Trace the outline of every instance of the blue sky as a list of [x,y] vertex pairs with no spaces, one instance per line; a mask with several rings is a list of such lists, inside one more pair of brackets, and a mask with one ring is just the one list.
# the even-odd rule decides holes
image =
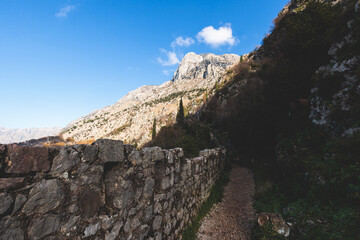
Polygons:
[[237,0],[205,1],[183,0],[179,1],[165,0],[50,0],[2,0],[0,10],[0,101],[1,105],[0,126],[10,128],[65,126],[71,121],[102,107],[113,104],[128,92],[144,85],[157,85],[171,79],[179,61],[187,52],[224,54],[229,53],[242,54],[250,52],[259,44],[272,25],[272,20],[289,0]]

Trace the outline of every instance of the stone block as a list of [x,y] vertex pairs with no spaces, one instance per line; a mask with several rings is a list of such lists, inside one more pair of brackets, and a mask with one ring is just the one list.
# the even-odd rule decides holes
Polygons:
[[60,228],[60,220],[58,216],[56,215],[46,215],[43,217],[41,217],[33,220],[28,229],[28,232],[30,239],[42,239],[47,236],[59,230]]
[[30,191],[28,199],[25,204],[23,208],[23,212],[27,214],[38,213],[45,213],[55,209],[61,204],[64,198],[64,193],[62,189],[62,183],[57,179],[50,179],[52,180],[47,180],[35,183],[34,187]]
[[99,151],[98,156],[100,160],[101,161],[106,163],[107,162],[123,162],[125,158],[124,153],[124,145],[122,141],[116,140],[104,139],[100,139],[96,141],[92,144],[99,147]]
[[13,199],[11,195],[7,193],[0,193],[0,215],[1,215],[8,211],[8,210],[11,206],[13,202]]
[[22,185],[24,181],[25,178],[21,177],[17,177],[15,178],[0,178],[0,190],[15,188],[16,188]]
[[61,149],[59,153],[53,160],[53,164],[50,173],[53,174],[57,175],[58,174],[62,174],[63,172],[71,170],[74,166],[80,162],[79,153],[72,148],[70,147],[66,147],[62,149]]
[[49,155],[47,147],[34,146],[36,147],[25,146],[21,146],[14,144],[10,144],[12,145],[8,145],[7,156],[7,164],[5,172],[8,173],[15,173],[24,174],[32,172],[36,172],[47,171],[50,169]]

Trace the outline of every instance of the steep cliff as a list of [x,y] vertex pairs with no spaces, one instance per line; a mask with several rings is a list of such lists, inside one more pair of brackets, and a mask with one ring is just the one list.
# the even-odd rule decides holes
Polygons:
[[[274,21],[275,25],[270,35],[264,38],[262,47],[249,54],[248,58],[233,69],[234,77],[211,99],[200,115],[203,122],[212,125],[229,149],[232,149],[240,163],[251,167],[255,173],[257,185],[255,206],[258,212],[273,212],[259,216],[267,216],[267,220],[258,219],[259,223],[266,225],[253,230],[257,239],[283,239],[278,233],[285,235],[290,239],[358,239],[360,235],[358,225],[360,218],[359,198],[360,194],[360,150],[360,33],[360,0],[307,1],[293,0],[279,15]],[[269,216],[276,216],[278,221],[269,220]],[[266,223],[275,225],[272,230]]]
[[215,86],[222,83],[226,80],[225,75],[227,69],[239,62],[240,56],[233,54],[227,54],[220,56],[212,54],[196,54],[190,51],[182,60],[171,81],[166,82],[158,86],[143,86],[129,93],[113,105],[94,112],[69,124],[63,131],[63,135],[65,139],[71,137],[77,141],[83,140],[104,138],[117,139],[121,139],[129,143],[136,143],[141,145],[151,139],[151,133],[153,118],[157,118],[158,130],[162,126],[168,125],[174,123],[180,98],[183,98],[185,108],[188,113],[194,113],[203,102],[204,94],[210,95],[214,93]]

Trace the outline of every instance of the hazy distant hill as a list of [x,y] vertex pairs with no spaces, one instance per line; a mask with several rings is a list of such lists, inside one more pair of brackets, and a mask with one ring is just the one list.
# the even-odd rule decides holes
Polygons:
[[41,137],[57,135],[59,132],[61,128],[60,127],[42,128],[35,128],[13,129],[9,129],[0,127],[0,143],[10,143],[21,142],[33,139],[41,138]]

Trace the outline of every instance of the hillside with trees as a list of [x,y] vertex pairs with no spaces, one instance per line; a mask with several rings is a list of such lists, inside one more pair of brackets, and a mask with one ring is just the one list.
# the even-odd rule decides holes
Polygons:
[[[289,239],[359,239],[360,202],[360,121],[360,2],[355,0],[331,1],[300,0],[289,3],[274,21],[274,27],[269,35],[264,38],[262,46],[246,56],[242,57],[240,62],[227,73],[231,80],[218,88],[214,96],[208,99],[205,106],[198,113],[185,117],[184,123],[162,128],[152,143],[165,148],[177,146],[183,147],[186,155],[190,156],[199,149],[219,144],[226,146],[230,155],[229,160],[237,164],[248,167],[254,171],[256,184],[255,207],[258,213],[273,213],[280,214],[290,231]],[[258,239],[284,239],[270,222],[262,226],[256,225],[253,230],[253,238]]]

